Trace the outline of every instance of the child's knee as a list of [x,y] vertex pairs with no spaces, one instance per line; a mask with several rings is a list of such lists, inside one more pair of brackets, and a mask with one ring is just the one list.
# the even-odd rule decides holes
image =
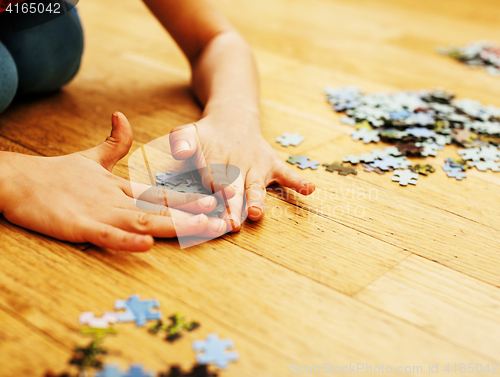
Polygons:
[[11,55],[4,45],[0,41],[0,114],[9,106],[13,99],[16,93],[18,86],[18,76],[16,66],[14,61]]
[[79,69],[83,51],[83,33],[79,19],[72,11],[65,15],[31,28],[11,34],[3,40],[10,52],[16,63],[19,81],[18,86],[18,95],[51,93],[66,84],[75,76]]

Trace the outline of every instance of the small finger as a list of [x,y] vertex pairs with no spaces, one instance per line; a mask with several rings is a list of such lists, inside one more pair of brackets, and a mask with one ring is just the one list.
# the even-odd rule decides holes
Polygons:
[[227,229],[231,232],[236,232],[240,230],[241,226],[242,218],[241,214],[243,205],[245,192],[244,191],[244,183],[243,178],[241,175],[232,183],[236,193],[234,197],[225,201],[227,205],[226,208],[221,217],[225,220],[227,225]]
[[125,193],[129,196],[137,199],[138,200],[158,205],[166,206],[194,213],[209,213],[213,211],[217,204],[216,198],[212,196],[192,193],[183,193],[170,190],[159,187],[129,182],[128,187],[124,188]]
[[196,215],[185,213],[185,216],[179,216],[173,212],[181,212],[173,209],[169,209],[170,216],[155,215],[150,213],[120,209],[116,209],[110,213],[109,220],[115,226],[125,230],[141,234],[149,234],[155,237],[168,238],[195,235],[204,232],[208,225],[208,219],[206,215],[202,214]]
[[81,220],[80,227],[84,240],[100,247],[133,252],[143,252],[148,250],[154,245],[154,238],[150,235],[141,235],[126,231],[110,225],[90,220]]
[[302,178],[302,177],[287,166],[282,163],[278,167],[274,169],[273,178],[269,183],[276,182],[280,184],[281,186],[290,188],[303,195],[308,195],[312,194],[315,190],[315,184],[312,182]]
[[[224,220],[217,218],[207,217],[208,223],[205,230],[199,233],[194,234],[198,237],[208,238],[212,239],[217,238],[225,234],[227,230],[226,223]],[[174,209],[170,209],[170,215],[172,219],[174,219],[175,224],[183,222],[189,214]]]
[[249,219],[254,221],[258,220],[263,217],[265,210],[266,188],[265,183],[262,177],[262,173],[258,173],[251,169],[247,175],[245,184],[246,206],[246,212]]

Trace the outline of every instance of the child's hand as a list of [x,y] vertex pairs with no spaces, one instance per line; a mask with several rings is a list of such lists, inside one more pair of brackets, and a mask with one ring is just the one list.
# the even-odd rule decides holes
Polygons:
[[[216,192],[224,191],[229,205],[222,217],[228,222],[228,228],[235,232],[240,228],[241,216],[245,192],[246,198],[245,210],[251,220],[258,220],[264,215],[265,207],[266,187],[272,183],[276,182],[283,186],[288,187],[304,195],[308,195],[314,192],[315,188],[314,183],[303,179],[280,159],[261,134],[258,122],[248,120],[246,125],[240,121],[228,127],[221,126],[207,117],[196,123],[196,128],[193,124],[175,128],[170,135],[170,140],[172,155],[177,159],[184,159],[191,158],[191,162],[198,168],[213,164],[237,166],[241,172],[240,178],[233,182],[227,177],[228,173],[224,168],[216,171],[212,168],[211,179]],[[212,186],[208,177],[202,177],[204,186],[208,189]],[[231,186],[224,188],[227,184],[232,182]],[[198,145],[198,139],[201,146],[202,152]]]
[[[139,209],[132,193],[131,183],[110,173],[114,165],[127,154],[132,142],[132,131],[126,117],[116,112],[113,116],[113,130],[111,136],[95,148],[61,157],[37,157],[0,151],[0,212],[12,223],[59,239],[74,242],[90,242],[99,246],[128,251],[145,251],[151,248],[154,242],[153,237],[167,237],[196,235],[214,238],[224,234],[227,226],[222,219],[210,218],[203,214],[195,215],[191,213],[208,213],[214,210],[217,201],[213,197],[194,194],[183,194],[143,185],[139,191],[135,186],[133,192],[148,191],[141,199],[146,200],[139,207],[151,209],[147,212]],[[167,204],[179,209],[166,208]]]

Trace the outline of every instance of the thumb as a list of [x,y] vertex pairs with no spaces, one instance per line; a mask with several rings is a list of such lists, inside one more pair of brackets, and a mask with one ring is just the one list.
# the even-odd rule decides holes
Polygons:
[[174,128],[171,132],[169,136],[170,143],[172,156],[177,160],[183,160],[191,157],[197,152],[201,152],[201,147],[199,146],[199,142],[198,138],[197,131],[195,124],[188,124],[190,125],[181,126]]
[[82,154],[98,163],[111,172],[115,164],[121,159],[126,156],[133,142],[133,133],[129,122],[123,114],[119,112],[115,112],[112,116],[112,128],[111,135],[103,142],[95,147],[85,151]]

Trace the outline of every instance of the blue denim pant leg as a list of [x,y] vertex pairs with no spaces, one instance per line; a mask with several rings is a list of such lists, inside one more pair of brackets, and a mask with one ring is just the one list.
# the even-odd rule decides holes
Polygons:
[[50,93],[60,88],[71,80],[76,74],[80,66],[83,50],[83,30],[75,8],[69,12],[50,21],[28,29],[16,32],[1,38],[1,40],[10,53],[16,64],[18,79],[18,88],[17,95]]
[[5,46],[0,42],[0,113],[2,113],[10,104],[14,98],[17,91],[18,85],[18,78],[17,69],[14,60],[9,52]]

